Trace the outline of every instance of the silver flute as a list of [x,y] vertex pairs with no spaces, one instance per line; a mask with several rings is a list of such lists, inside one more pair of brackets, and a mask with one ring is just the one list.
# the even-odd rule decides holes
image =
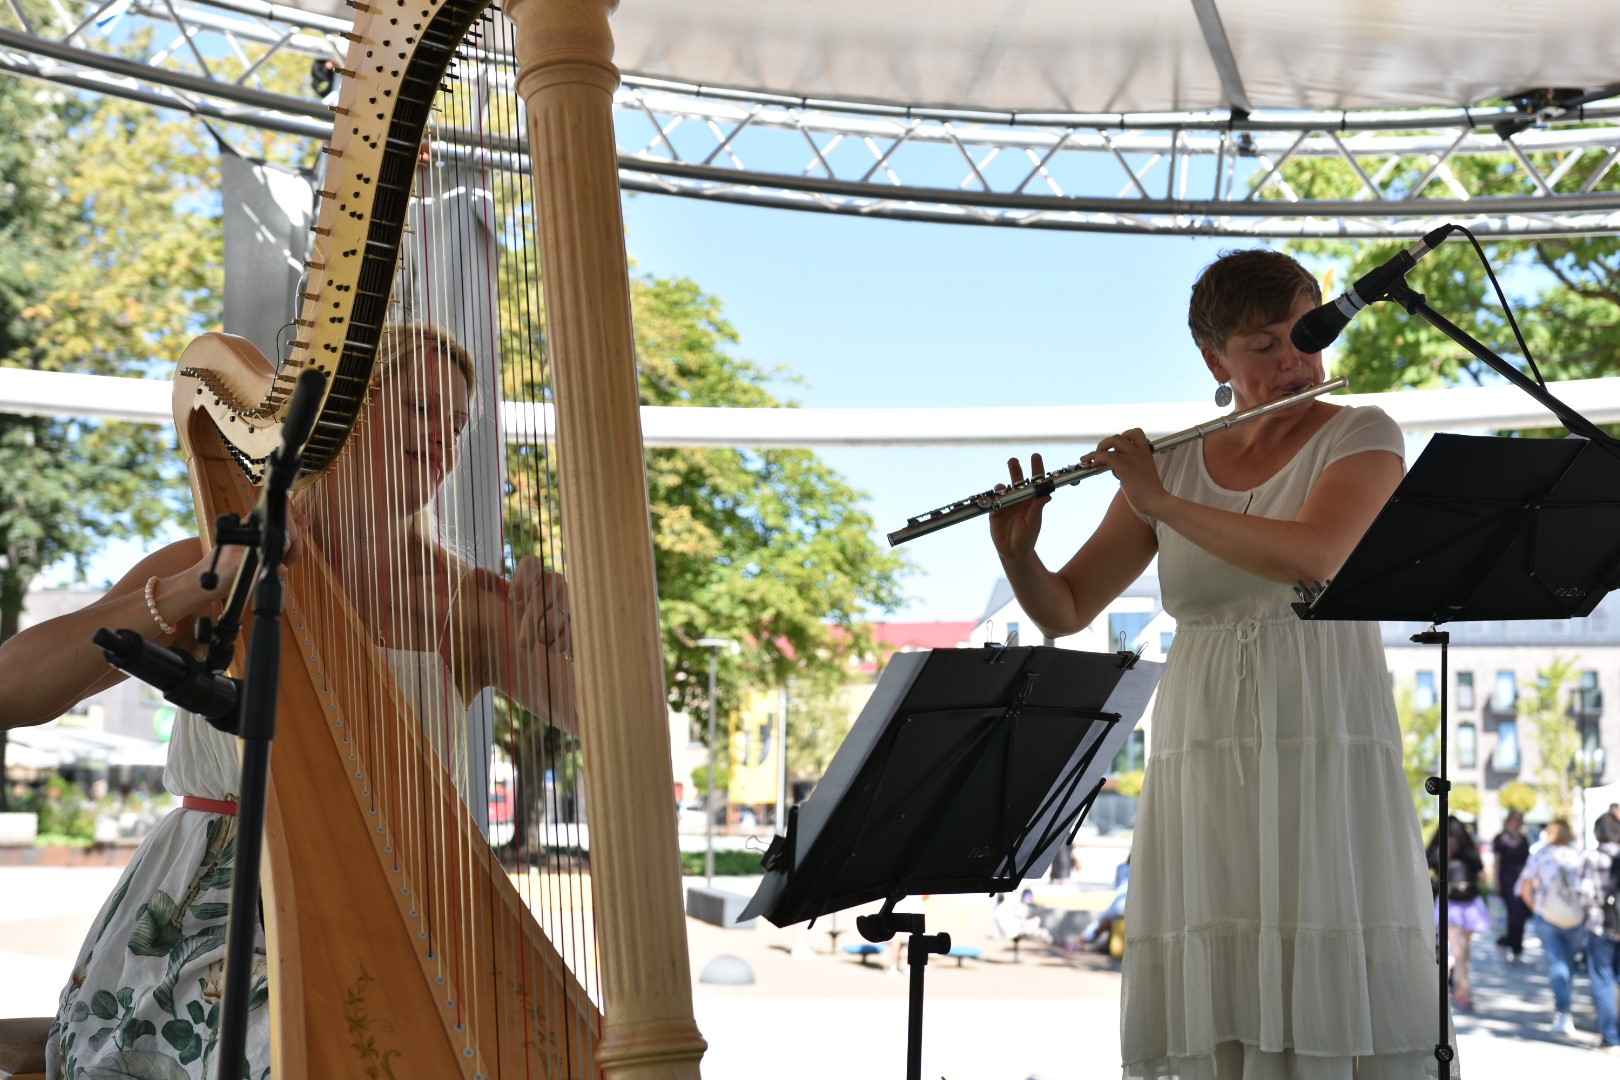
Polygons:
[[[1104,465],[1087,467],[1079,463],[1028,478],[1015,484],[1000,486],[909,519],[904,527],[888,534],[889,545],[896,546],[909,540],[1035,497],[1051,494],[1059,487],[1073,485],[1086,478],[1112,471]],[[1158,453],[1213,433],[1320,396],[1346,386],[1347,378],[1338,377],[1300,390],[1271,402],[1236,412],[1167,436],[1150,444],[1152,453]]]

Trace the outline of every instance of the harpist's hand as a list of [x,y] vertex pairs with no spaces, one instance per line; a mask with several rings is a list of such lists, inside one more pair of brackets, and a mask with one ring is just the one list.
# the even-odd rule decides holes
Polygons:
[[518,630],[519,642],[524,649],[544,648],[571,658],[572,652],[569,611],[566,582],[561,575],[544,569],[540,560],[534,556],[525,556],[519,562],[511,580],[510,597]]

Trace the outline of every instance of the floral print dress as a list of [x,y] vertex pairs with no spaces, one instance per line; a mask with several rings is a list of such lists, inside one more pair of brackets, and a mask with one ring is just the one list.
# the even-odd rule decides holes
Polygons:
[[[47,1043],[47,1076],[54,1080],[210,1080],[217,1075],[217,1049],[225,969],[225,944],[237,834],[236,816],[179,808],[163,818],[144,842],[95,920],[77,958]],[[233,801],[239,773],[235,741],[196,716],[180,713],[172,735],[164,783],[176,795]],[[245,1080],[264,1080],[270,1075],[268,981],[262,942],[253,967]]]

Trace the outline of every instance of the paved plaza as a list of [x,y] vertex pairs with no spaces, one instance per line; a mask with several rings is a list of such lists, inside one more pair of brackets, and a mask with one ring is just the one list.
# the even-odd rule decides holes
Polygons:
[[[706,1080],[858,1080],[905,1076],[908,975],[887,972],[885,953],[862,961],[843,947],[859,940],[852,913],[842,913],[834,935],[829,919],[812,929],[774,927],[760,920],[752,929],[726,929],[687,919],[697,1017],[710,1046],[703,1071]],[[982,896],[941,896],[905,906],[924,911],[930,931],[948,931],[955,942],[981,948],[977,960],[933,959],[926,969],[922,1075],[933,1080],[1115,1080],[1118,1070],[1118,967],[1105,956],[1023,944],[1017,952],[990,934],[990,900]],[[1477,1011],[1457,1017],[1461,1069],[1452,1075],[1477,1080],[1524,1080],[1528,1076],[1576,1080],[1620,1078],[1620,1059],[1594,1052],[1595,1024],[1584,973],[1576,980],[1576,1034],[1558,1039],[1544,1031],[1551,1012],[1551,994],[1538,949],[1532,944],[1522,965],[1509,966],[1482,934],[1475,961]],[[0,867],[0,1016],[48,1015],[82,936],[119,871],[102,868]],[[1037,900],[1093,903],[1105,901],[1113,864],[1105,851],[1083,856],[1081,880],[1069,887],[1036,886]],[[719,969],[746,967],[754,982],[731,986],[702,981],[702,973],[717,961]],[[748,882],[717,878],[716,885],[749,892]]]

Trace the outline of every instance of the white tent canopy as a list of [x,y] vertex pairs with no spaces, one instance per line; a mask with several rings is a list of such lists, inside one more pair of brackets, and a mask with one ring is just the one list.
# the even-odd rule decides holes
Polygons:
[[[1017,407],[760,409],[704,407],[641,407],[642,438],[650,446],[779,447],[979,445],[1091,445],[1117,430],[1120,415],[1129,415],[1153,438],[1216,420],[1216,410],[1208,404],[1148,402],[1134,405],[1049,405]],[[0,368],[0,410],[22,415],[47,415],[170,424],[171,382]],[[1406,431],[1415,433],[1480,428],[1527,428],[1560,426],[1550,413],[1517,387],[1503,385],[1336,396],[1336,402],[1383,407]],[[1620,422],[1620,379],[1587,379],[1547,384],[1552,394],[1597,424]],[[501,427],[511,442],[540,442],[550,439],[556,424],[549,405],[506,404]]]
[[[1099,113],[1277,109],[1340,110],[1463,107],[1535,88],[1593,88],[1620,83],[1620,7],[1612,0],[1572,0],[1553,6],[1537,0],[1369,0],[1348,4],[1287,0],[1142,0],[1122,4],[1050,0],[621,0],[612,20],[617,63],[625,72],[701,85],[777,92],[786,95],[990,110]],[[340,19],[351,14],[340,0],[295,0],[294,6]]]
[[697,83],[803,95],[996,110],[1090,112],[1197,111],[1233,108],[1329,110],[1464,106],[1538,87],[1589,88],[1620,82],[1620,5],[1610,0],[1575,0],[1554,6],[1528,0],[1426,0],[1419,4],[1373,0],[1344,4],[1282,0],[1144,0],[1123,4],[1053,0],[886,0],[623,0],[612,21],[622,70]]

